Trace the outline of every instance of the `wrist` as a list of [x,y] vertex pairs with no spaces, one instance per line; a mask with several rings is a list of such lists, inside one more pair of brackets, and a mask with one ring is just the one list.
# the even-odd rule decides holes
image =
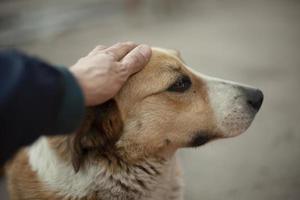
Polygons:
[[60,112],[58,114],[57,127],[63,126],[67,131],[74,131],[79,125],[84,116],[85,108],[85,101],[84,97],[83,92],[76,78],[71,71],[64,67],[59,67],[58,69],[62,72],[64,79],[64,88],[63,95],[60,108]]

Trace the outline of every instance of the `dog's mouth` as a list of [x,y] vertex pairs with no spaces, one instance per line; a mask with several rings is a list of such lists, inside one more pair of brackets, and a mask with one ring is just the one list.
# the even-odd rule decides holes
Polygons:
[[247,130],[250,126],[261,106],[263,101],[263,95],[261,91],[259,90],[255,90],[246,88],[243,88],[245,95],[241,96],[238,96],[241,98],[235,98],[236,101],[234,101],[235,106],[227,110],[230,110],[228,114],[224,115],[223,119],[219,122],[222,129],[224,133],[224,137],[233,137],[241,134]]
[[222,121],[221,120],[221,125],[223,128],[225,137],[233,137],[241,134],[247,130],[251,124],[255,116],[256,115],[248,112],[239,112],[238,109],[234,109],[233,111],[226,115]]
[[242,107],[240,111],[239,108],[237,108],[232,110],[232,112],[228,113],[221,122],[221,125],[222,129],[216,132],[210,131],[197,131],[189,142],[188,147],[196,147],[201,146],[213,140],[224,138],[234,137],[239,135],[246,131],[250,126],[255,117],[255,113],[249,112],[244,112]]
[[261,90],[237,83],[233,82],[210,77],[204,76],[207,85],[208,91],[209,101],[215,117],[216,121],[216,125],[219,131],[223,138],[232,137],[239,135],[247,130],[251,124],[256,114],[259,110],[263,102],[264,95]]
[[198,147],[203,145],[213,140],[220,138],[220,136],[218,134],[210,133],[206,131],[199,131],[194,134],[195,135],[191,140],[188,145],[188,147]]

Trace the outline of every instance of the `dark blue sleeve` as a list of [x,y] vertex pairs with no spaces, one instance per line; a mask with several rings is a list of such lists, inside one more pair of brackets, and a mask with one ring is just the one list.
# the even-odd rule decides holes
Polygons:
[[18,148],[31,143],[41,135],[47,135],[68,133],[73,131],[79,126],[84,114],[84,100],[80,88],[72,74],[65,68],[54,67],[36,58],[31,57],[17,51],[11,50],[0,52],[0,145],[0,164],[9,159]]

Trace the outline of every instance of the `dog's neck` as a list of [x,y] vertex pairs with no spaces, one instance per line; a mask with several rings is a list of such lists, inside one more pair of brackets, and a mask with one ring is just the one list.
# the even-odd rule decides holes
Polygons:
[[[138,199],[143,196],[151,195],[150,191],[154,192],[156,187],[160,187],[160,184],[164,184],[165,175],[169,177],[173,159],[164,160],[166,159],[148,158],[131,165],[121,162],[116,167],[114,163],[110,163],[104,159],[86,163],[76,174],[71,164],[68,160],[68,156],[62,158],[52,147],[47,138],[41,138],[33,145],[28,149],[30,164],[33,170],[37,172],[38,176],[42,182],[49,186],[52,190],[62,196],[67,196],[79,198],[83,198],[92,194],[98,194],[104,199]],[[63,144],[58,144],[62,151],[67,151]]]

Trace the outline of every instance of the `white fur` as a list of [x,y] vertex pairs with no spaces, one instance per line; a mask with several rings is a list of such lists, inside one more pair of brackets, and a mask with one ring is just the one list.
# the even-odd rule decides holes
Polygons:
[[95,188],[95,180],[98,174],[102,172],[100,167],[91,166],[86,170],[81,170],[77,173],[75,173],[71,165],[66,163],[59,159],[55,153],[49,146],[47,139],[44,137],[42,137],[31,146],[28,151],[30,164],[33,170],[37,172],[38,176],[41,180],[44,183],[51,189],[55,191],[59,191],[60,194],[70,196],[82,197],[86,195],[90,192]]
[[248,86],[237,83],[236,82],[228,81],[212,77],[201,75],[206,82],[208,89],[209,100],[210,104],[213,109],[217,122],[218,127],[223,133],[225,137],[232,137],[240,134],[246,130],[250,125],[255,115],[248,109],[246,102],[246,96],[242,93],[241,88],[244,87],[250,88]]

